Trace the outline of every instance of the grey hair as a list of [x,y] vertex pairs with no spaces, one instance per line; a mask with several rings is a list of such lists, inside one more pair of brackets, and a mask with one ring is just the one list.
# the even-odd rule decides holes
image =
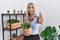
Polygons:
[[[29,22],[29,20],[28,11],[26,14],[26,19],[27,17],[26,21]],[[28,10],[28,6],[31,5],[34,7],[34,4],[31,2],[29,4],[28,2],[27,8]],[[36,8],[34,8],[34,9],[35,9]],[[35,14],[34,13],[34,15],[35,15]]]
[[27,4],[29,5],[33,5],[34,8],[34,4],[31,2]]

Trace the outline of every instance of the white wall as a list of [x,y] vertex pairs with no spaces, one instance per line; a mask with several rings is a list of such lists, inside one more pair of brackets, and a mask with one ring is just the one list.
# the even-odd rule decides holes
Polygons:
[[[60,15],[59,17],[60,13],[60,0],[0,0],[0,19],[1,20],[1,15],[2,13],[8,11],[6,10],[11,10],[12,13],[13,11],[13,9],[26,11],[26,6],[29,2],[33,2],[35,4],[36,12],[36,13],[40,13],[38,12],[42,11],[44,15],[44,21],[46,21],[42,24],[44,25],[41,25],[40,29],[40,33],[47,25],[56,26],[57,29],[58,27],[58,26],[60,23]],[[2,27],[1,24],[2,26],[1,22],[0,20],[0,22],[0,40],[2,40]],[[7,33],[6,35],[8,35]],[[7,39],[6,38],[6,40],[7,40]],[[42,39],[41,38],[41,40],[42,40]]]

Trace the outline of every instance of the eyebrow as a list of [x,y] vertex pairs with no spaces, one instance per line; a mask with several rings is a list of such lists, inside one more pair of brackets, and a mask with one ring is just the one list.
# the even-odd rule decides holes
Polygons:
[[[33,5],[32,8],[34,8]],[[30,8],[29,6],[28,8]]]

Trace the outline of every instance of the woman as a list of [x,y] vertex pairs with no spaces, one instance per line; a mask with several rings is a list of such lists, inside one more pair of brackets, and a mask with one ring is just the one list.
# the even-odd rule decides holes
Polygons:
[[27,21],[28,19],[31,24],[32,28],[32,32],[30,36],[25,36],[24,34],[24,40],[40,40],[39,33],[39,26],[41,25],[38,25],[43,23],[43,18],[41,14],[41,12],[39,16],[40,17],[35,16],[35,9],[33,3],[29,3],[27,7],[28,17]]

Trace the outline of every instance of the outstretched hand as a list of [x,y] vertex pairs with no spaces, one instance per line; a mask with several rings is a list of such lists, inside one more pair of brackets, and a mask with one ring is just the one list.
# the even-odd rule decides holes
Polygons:
[[38,21],[38,23],[42,24],[43,22],[43,16],[41,11],[39,14]]

